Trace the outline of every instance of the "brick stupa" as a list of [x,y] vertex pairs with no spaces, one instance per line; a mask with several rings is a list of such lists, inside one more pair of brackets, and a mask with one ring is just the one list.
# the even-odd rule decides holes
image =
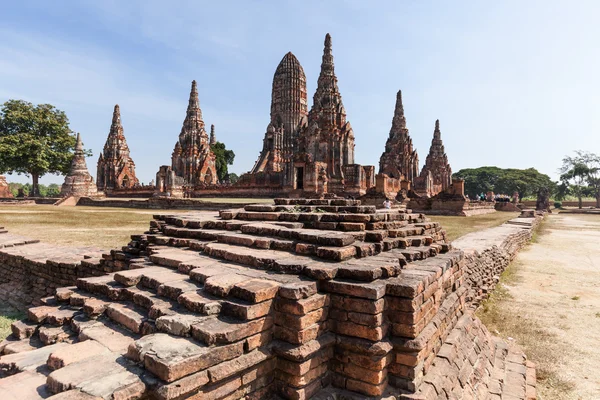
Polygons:
[[70,172],[66,177],[61,190],[61,197],[67,197],[71,196],[80,197],[89,197],[98,195],[98,191],[93,178],[90,174],[88,170],[80,134],[78,132],[75,149],[75,153],[72,162]]
[[402,99],[402,92],[398,91],[392,126],[385,146],[385,150],[380,159],[380,168],[379,173],[388,175],[390,177],[398,179],[404,179],[412,181],[418,176],[418,156],[416,150],[413,149],[413,144],[406,123]]
[[12,198],[13,196],[8,185],[6,178],[4,175],[0,175],[0,198]]
[[299,137],[300,159],[308,159],[322,164],[314,170],[325,169],[330,189],[334,191],[342,191],[344,186],[344,166],[354,163],[354,134],[351,125],[347,120],[346,112],[338,86],[338,81],[334,68],[334,61],[332,50],[331,36],[327,34],[325,38],[321,69],[317,84],[317,88],[313,98],[313,104],[308,116],[306,125],[302,127]]
[[210,139],[205,129],[205,124],[202,118],[202,112],[200,108],[196,81],[194,80],[192,84],[186,116],[179,137],[172,154],[172,168],[176,175],[183,178],[185,183],[194,185],[203,184],[218,184],[218,179],[215,162],[216,157],[210,148]]
[[130,152],[124,134],[123,127],[121,121],[120,108],[118,104],[114,108],[112,122],[108,136],[102,152],[99,157],[97,168],[97,186],[99,190],[125,188],[130,188],[139,184],[135,171],[135,164],[130,156]]
[[430,172],[434,185],[441,187],[441,190],[446,190],[452,183],[452,173],[441,137],[441,133],[439,125],[439,120],[436,120],[434,134],[429,153],[426,158],[426,162],[422,169],[420,176],[425,178]]

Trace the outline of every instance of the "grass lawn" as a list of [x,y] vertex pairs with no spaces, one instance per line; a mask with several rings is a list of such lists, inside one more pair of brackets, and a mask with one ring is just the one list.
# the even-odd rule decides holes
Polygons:
[[16,311],[11,307],[0,303],[0,341],[4,340],[11,333],[10,324],[16,320],[24,318],[25,314]]
[[[30,206],[0,206],[0,226],[4,226],[11,233],[38,239],[45,242],[69,246],[92,246],[107,250],[120,247],[128,243],[132,234],[140,234],[147,230],[153,214],[166,213],[176,214],[190,212],[185,210],[147,210],[120,208],[90,207],[58,207],[51,205],[32,205]],[[216,212],[208,212],[214,216]],[[201,213],[205,211],[195,211]]]
[[442,227],[446,230],[448,239],[452,241],[466,234],[476,231],[500,225],[505,222],[518,216],[519,212],[497,212],[493,213],[467,217],[449,216],[428,216],[432,220],[441,223]]

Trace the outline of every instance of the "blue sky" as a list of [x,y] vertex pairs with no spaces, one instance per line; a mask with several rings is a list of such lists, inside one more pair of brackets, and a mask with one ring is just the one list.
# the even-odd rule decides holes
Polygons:
[[[95,177],[97,159],[108,134],[114,104],[120,104],[125,134],[141,181],[148,183],[161,165],[168,164],[183,121],[192,79],[197,80],[205,124],[216,124],[217,138],[236,152],[236,161],[230,170],[239,174],[251,169],[258,155],[269,118],[271,82],[275,68],[287,50],[296,54],[306,73],[310,103],[316,86],[325,33],[332,35],[336,71],[344,104],[356,138],[356,163],[377,165],[389,132],[397,89],[402,89],[408,127],[422,162],[426,159],[436,119],[440,119],[442,137],[453,170],[488,165],[518,168],[534,167],[555,178],[563,156],[578,148],[600,154],[600,54],[598,50],[600,1],[506,0],[497,2],[451,1],[132,1],[4,1],[0,15],[0,103],[13,98],[39,103],[50,103],[67,112],[73,130],[81,132],[84,143],[95,155],[87,160],[90,171]],[[44,176],[41,183],[62,182],[62,177]],[[8,175],[9,181],[29,181],[25,176]]]

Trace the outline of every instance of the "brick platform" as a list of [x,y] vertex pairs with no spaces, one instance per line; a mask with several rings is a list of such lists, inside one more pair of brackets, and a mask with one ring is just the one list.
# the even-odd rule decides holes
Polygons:
[[[474,397],[476,393],[492,398],[508,391],[517,398],[531,398],[533,383],[524,356],[494,340],[467,308],[466,260],[462,250],[453,250],[440,226],[409,210],[376,210],[357,201],[334,199],[322,200],[276,199],[274,205],[250,205],[241,209],[221,211],[219,219],[193,213],[185,215],[156,215],[147,234],[133,236],[129,245],[104,257],[103,265],[111,271],[107,275],[77,279],[76,285],[56,290],[55,296],[28,310],[28,319],[12,324],[13,334],[0,345],[1,394],[10,399],[141,399],[259,399],[392,398],[421,399]],[[10,391],[18,383],[20,392]]]

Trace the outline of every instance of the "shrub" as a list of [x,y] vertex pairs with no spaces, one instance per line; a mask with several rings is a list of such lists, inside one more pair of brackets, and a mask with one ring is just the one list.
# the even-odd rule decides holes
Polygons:
[[558,209],[562,208],[562,202],[560,201],[555,201],[554,203],[554,207]]

